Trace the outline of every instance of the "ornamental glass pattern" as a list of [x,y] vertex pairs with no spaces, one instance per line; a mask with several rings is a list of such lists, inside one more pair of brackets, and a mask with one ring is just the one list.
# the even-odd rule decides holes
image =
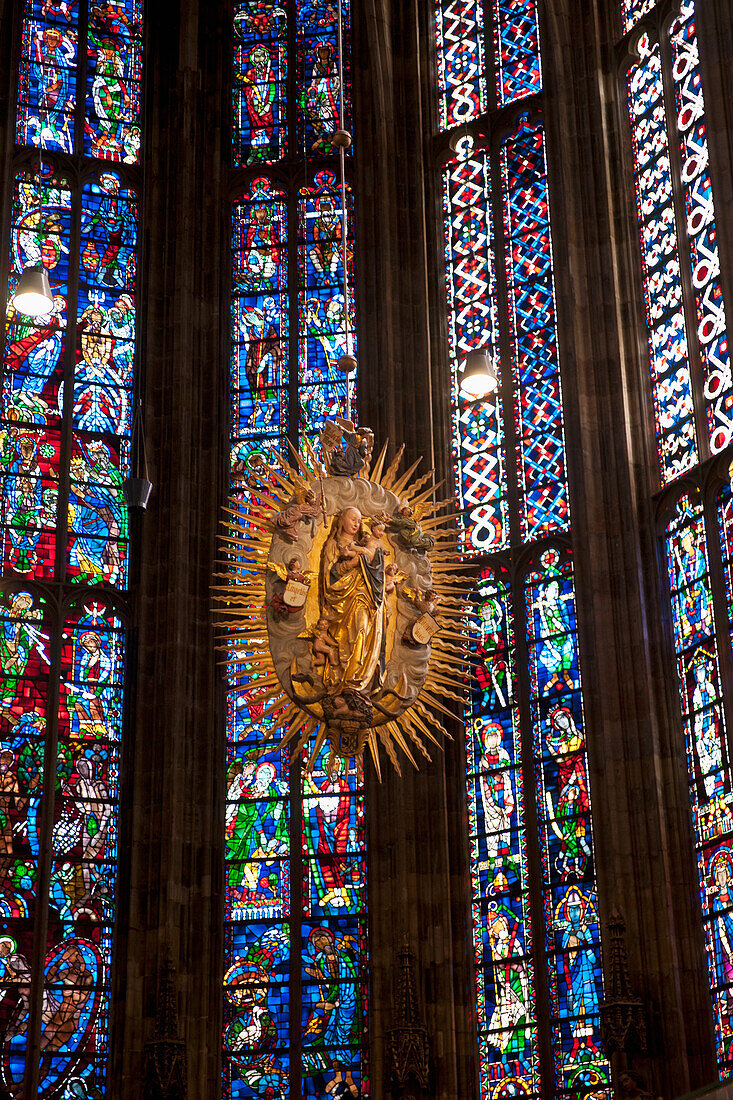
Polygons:
[[515,132],[503,140],[500,157],[505,241],[511,360],[515,408],[515,428],[519,452],[520,520],[523,540],[530,540],[553,531],[569,530],[570,522],[565,457],[562,395],[558,355],[552,249],[544,135],[542,127],[522,120]]
[[[466,552],[478,556],[479,596],[468,617],[477,670],[466,734],[468,800],[481,1096],[485,1100],[507,1095],[605,1095],[610,1086],[610,1067],[600,1052],[601,952],[574,589],[569,545],[570,515],[545,139],[540,110],[520,115],[510,127],[488,118],[485,131],[502,135],[482,148],[472,135],[455,130],[442,176],[448,335],[453,396],[453,447],[460,532]],[[535,0],[494,0],[491,8],[497,109],[542,91],[538,17]],[[498,394],[471,403],[459,397],[460,372],[469,350],[493,351],[499,379]],[[445,4],[437,11],[438,84],[445,103],[444,14]],[[529,547],[534,565],[528,575],[514,564]]]
[[487,109],[487,82],[485,72],[483,16],[483,4],[474,0],[436,0],[435,21],[438,96],[440,128],[444,130],[469,122]]
[[539,45],[539,29],[537,9],[534,0],[493,0],[494,30],[494,52],[496,72],[497,105],[504,106],[542,91],[541,57]]
[[624,30],[628,31],[645,15],[652,10],[657,2],[657,0],[621,0],[622,6],[621,12]]
[[[24,1089],[42,1098],[102,1097],[106,1089],[117,872],[125,658],[125,617],[113,594],[128,587],[129,533],[122,481],[130,475],[135,346],[138,198],[124,173],[138,159],[142,29],[140,4],[51,5],[33,1],[23,7],[16,117],[18,144],[35,148],[19,155],[10,214],[10,252],[0,392],[0,531],[4,590],[0,608],[0,772],[2,776],[3,894],[0,934],[0,1077],[9,1094]],[[13,296],[25,265],[45,266],[54,303],[48,315],[32,319],[13,308]],[[57,151],[74,158],[68,175],[86,181],[79,187],[56,168]]]
[[460,394],[458,383],[460,365],[471,350],[498,347],[498,325],[495,288],[495,267],[490,197],[489,155],[484,151],[473,153],[473,139],[463,138],[459,157],[449,163],[443,174],[443,204],[445,219],[446,284],[452,379],[454,473],[460,510],[459,523],[464,551],[473,554],[500,548],[508,539],[507,491],[500,390],[480,401],[468,400]]
[[[231,227],[232,262],[230,391],[232,499],[248,493],[256,500],[257,473],[263,462],[276,467],[292,446],[314,445],[326,418],[347,415],[347,377],[336,368],[339,357],[354,350],[353,194],[346,184],[344,210],[337,155],[325,138],[340,126],[342,90],[346,128],[350,127],[349,4],[343,3],[344,88],[339,75],[337,6],[328,0],[290,0],[279,5],[241,0],[234,7],[232,133],[235,191]],[[257,701],[257,674],[231,652],[228,665],[226,845],[227,877],[225,927],[223,1064],[222,1095],[228,1099],[367,1094],[366,1053],[366,869],[362,767],[330,759],[327,749],[313,758],[310,772],[285,749],[261,748],[278,718]],[[274,162],[289,166],[299,183],[288,186],[267,171]],[[348,376],[350,412],[355,413],[356,378]],[[317,172],[307,165],[311,155],[320,158]]]

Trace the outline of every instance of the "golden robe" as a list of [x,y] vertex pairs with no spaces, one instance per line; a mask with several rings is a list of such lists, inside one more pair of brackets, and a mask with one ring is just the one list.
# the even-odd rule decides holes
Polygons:
[[333,536],[325,543],[321,563],[321,585],[323,616],[329,620],[329,632],[339,647],[340,671],[329,669],[328,681],[330,687],[343,688],[366,692],[372,681],[380,660],[384,631],[384,561],[382,552],[378,550],[371,566],[362,555],[356,567],[339,577],[334,570],[341,551]]

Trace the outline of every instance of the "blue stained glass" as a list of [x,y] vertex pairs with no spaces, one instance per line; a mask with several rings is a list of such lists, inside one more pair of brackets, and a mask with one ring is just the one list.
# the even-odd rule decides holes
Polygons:
[[78,12],[76,4],[47,3],[43,0],[24,0],[17,106],[16,140],[19,145],[41,146],[45,150],[59,150],[70,154],[74,152],[74,115],[76,96],[76,69],[78,57]]
[[[703,509],[697,498],[686,494],[681,496],[666,531],[667,565],[671,595],[680,705],[685,731],[690,796],[698,861],[700,896],[707,938],[709,973],[713,1003],[718,1061],[721,1075],[727,1078],[733,1067],[733,1011],[731,1007],[733,964],[727,933],[731,921],[729,892],[733,878],[733,856],[730,848],[733,831],[733,791],[719,663]],[[731,491],[728,485],[719,494],[718,512],[727,592],[730,597]]]
[[299,148],[322,155],[327,155],[333,151],[328,137],[341,127],[342,99],[344,128],[351,131],[350,22],[350,0],[342,0],[343,88],[339,73],[338,34],[338,6],[330,0],[299,0],[297,21],[297,86]]
[[475,0],[436,0],[435,8],[436,53],[440,128],[445,130],[457,125],[466,123],[485,111],[487,107],[487,84],[485,75],[483,6]]
[[519,718],[515,685],[509,585],[500,570],[485,569],[479,579],[479,597],[470,617],[471,646],[478,659],[466,739],[473,912],[482,1092],[484,1100],[515,1086],[523,1095],[540,1090],[532,962],[530,956],[532,942],[529,912]]
[[542,91],[541,63],[537,6],[535,0],[493,0],[495,59],[496,69],[497,99],[500,107]]
[[501,143],[501,167],[511,339],[511,356],[515,396],[515,421],[519,448],[520,512],[523,539],[529,539],[555,531],[568,530],[570,521],[566,471],[562,400],[558,358],[554,281],[544,138],[542,127],[522,119],[516,131]]
[[84,134],[84,152],[95,158],[134,164],[139,160],[141,140],[139,120],[142,72],[142,0],[104,0],[89,5],[87,39],[86,116]]
[[[300,317],[299,340],[299,431],[301,437],[312,435],[321,429],[326,419],[339,415],[346,418],[346,394],[349,386],[351,414],[355,413],[355,377],[341,374],[337,365],[339,358],[347,352],[354,354],[355,346],[354,332],[353,203],[351,192],[347,189],[345,214],[335,175],[328,170],[316,174],[313,186],[302,190],[299,203],[299,309]],[[346,223],[346,260],[348,283],[348,319],[344,307],[344,219]]]
[[543,874],[551,1021],[553,1026],[556,1087],[573,1094],[582,1074],[592,1069],[602,1082],[608,1083],[611,1069],[601,1053],[599,1008],[603,989],[591,826],[591,804],[578,653],[575,595],[570,561],[552,547],[541,554],[539,568],[527,577],[526,602],[533,737]]
[[239,166],[275,162],[285,155],[287,144],[285,88],[287,73],[287,14],[285,8],[273,0],[238,0],[234,9],[234,28],[233,117],[232,136],[234,165]]

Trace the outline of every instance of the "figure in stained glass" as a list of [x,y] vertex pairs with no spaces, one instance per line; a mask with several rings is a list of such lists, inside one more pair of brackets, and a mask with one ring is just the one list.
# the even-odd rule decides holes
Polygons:
[[[538,589],[536,601],[536,606],[540,621],[541,635],[539,640],[537,658],[547,677],[543,690],[543,694],[549,694],[554,688],[575,690],[576,686],[573,676],[573,669],[575,657],[575,641],[565,604],[568,599],[572,599],[572,595],[561,591],[560,580],[553,579]],[[549,553],[556,555],[554,551]]]
[[247,342],[245,362],[245,372],[252,396],[252,412],[248,421],[248,427],[255,427],[257,420],[261,419],[263,427],[271,423],[274,414],[276,389],[280,382],[283,357],[279,334],[280,312],[274,298],[268,295],[258,306],[244,307],[239,324],[240,329]]
[[724,987],[719,995],[719,1002],[722,1006],[729,1027],[733,1008],[733,853],[729,846],[724,846],[717,850],[709,862],[707,872],[708,883],[707,892],[712,895],[711,910],[713,917],[711,924],[711,930],[714,953],[713,963],[718,986]]
[[[312,225],[312,234],[313,244],[308,253],[317,281],[331,283],[337,274],[342,256],[342,245],[343,230],[341,218],[332,198],[327,195],[316,199],[314,205],[317,212]],[[310,308],[314,303],[309,303]]]
[[29,116],[28,125],[35,127],[34,143],[45,148],[56,147],[69,153],[73,153],[73,139],[69,124],[74,108],[74,94],[72,82],[76,57],[76,33],[71,30],[62,31],[58,26],[36,27],[33,36],[33,49],[30,70],[31,87],[35,89],[34,101],[37,105],[38,117]]
[[691,665],[694,681],[692,696],[692,708],[694,712],[693,727],[694,743],[706,795],[709,800],[724,792],[725,780],[723,764],[721,720],[719,696],[713,678],[714,674],[710,657],[702,646],[694,654]]
[[124,58],[130,55],[133,37],[129,17],[122,4],[113,0],[103,0],[99,3],[91,3],[89,12],[88,55],[94,66],[95,74],[92,82],[91,93],[94,106],[95,125],[86,124],[93,135],[90,150],[92,156],[134,163],[137,159],[138,146],[134,140],[130,141],[129,121],[132,114],[132,100],[125,74]]
[[316,136],[312,150],[320,152],[330,152],[330,143],[326,139],[338,129],[340,116],[339,107],[340,82],[335,47],[331,42],[321,39],[313,44],[313,59],[310,80],[301,97],[301,105],[304,113],[308,118]]
[[520,928],[519,923],[509,907],[501,903],[491,902],[487,916],[487,930],[493,964],[495,997],[495,1007],[489,1025],[489,1042],[505,1053],[522,1053],[526,1045],[525,1029],[528,1017],[529,993],[529,982],[525,960],[521,958]]
[[6,472],[3,500],[4,518],[12,548],[8,563],[17,573],[32,573],[38,560],[37,549],[44,522],[55,503],[48,491],[44,493],[41,469],[39,462],[39,447],[51,446],[39,442],[39,434],[30,428],[11,427],[0,431],[0,469]]
[[116,309],[108,311],[102,304],[105,296],[98,294],[95,302],[84,310],[78,324],[80,357],[77,363],[75,382],[74,411],[76,426],[83,429],[119,433],[126,424],[131,376],[132,345],[126,340],[117,338],[113,328],[126,333],[134,322],[134,314],[130,317],[131,298],[125,295],[121,296]]
[[333,1048],[348,1046],[356,1038],[357,972],[355,963],[357,943],[352,935],[334,931],[328,927],[316,927],[310,932],[304,954],[304,971],[316,984],[312,997],[306,997],[307,1017],[303,1033],[304,1045],[316,1044]]
[[[51,412],[49,397],[43,397],[44,390],[60,364],[63,343],[62,326],[66,311],[66,299],[61,295],[54,295],[52,311],[46,317],[30,320],[19,314],[15,315],[14,332],[16,337],[6,348],[5,359],[7,370],[5,382],[5,400],[24,417],[34,418],[35,413],[40,414],[40,422],[45,423]],[[63,411],[60,401],[58,412]]]
[[237,956],[224,977],[224,988],[227,999],[237,1012],[226,1027],[223,1038],[225,1050],[245,1073],[256,1094],[268,1098],[282,1094],[282,1072],[273,1059],[262,1058],[262,1052],[271,1051],[278,1043],[275,1005],[270,1003],[276,991],[273,981],[273,972],[280,960],[287,958],[289,947],[288,926],[273,926],[252,942],[244,956]]
[[505,708],[511,704],[513,696],[513,689],[507,654],[503,637],[505,614],[501,600],[496,596],[483,593],[479,611],[481,619],[481,638],[475,649],[480,660],[475,673],[480,687],[487,695],[487,705],[492,709],[496,707]]
[[3,1037],[3,1044],[25,1032],[29,1008],[31,987],[31,969],[27,958],[18,951],[17,943],[12,937],[4,936],[0,938],[0,964],[3,968],[1,981],[12,985],[12,993],[7,989],[0,990],[0,1001],[10,994],[16,997],[15,1006],[9,1018]]
[[288,793],[287,783],[276,778],[276,769],[270,762],[263,762],[253,769],[236,760],[231,769],[228,799],[237,797],[240,801],[230,806],[227,825],[227,855],[231,862],[229,869],[229,887],[240,897],[242,904],[272,903],[276,884],[271,882],[269,869],[278,857],[288,853],[288,823],[282,798]]
[[235,79],[243,88],[243,94],[250,125],[250,141],[251,147],[246,164],[250,165],[272,159],[272,152],[271,148],[275,125],[274,105],[276,100],[277,84],[273,69],[270,49],[262,43],[258,43],[246,56],[250,67],[241,72],[235,72]]
[[600,1012],[594,965],[596,954],[590,925],[597,920],[593,900],[579,888],[571,887],[562,898],[555,910],[555,929],[561,933],[562,966],[573,1044],[569,1057],[572,1063],[583,1057],[581,1051],[585,1051],[587,1057],[600,1053],[593,1038],[596,1015]]
[[503,729],[499,723],[490,721],[479,731],[484,751],[478,765],[480,773],[479,783],[481,792],[489,864],[493,870],[493,882],[489,889],[492,894],[500,893],[507,888],[506,865],[513,865],[511,854],[511,818],[516,808],[510,769],[511,761],[508,752],[502,747]]
[[69,497],[70,561],[79,571],[79,576],[92,583],[107,582],[114,585],[123,574],[124,562],[121,553],[121,541],[126,539],[128,530],[128,516],[122,486],[122,476],[113,464],[108,446],[100,440],[94,440],[88,444],[79,444],[80,453],[72,455],[70,466],[71,479]]
[[87,281],[105,287],[131,289],[135,282],[135,249],[137,237],[137,225],[133,205],[121,191],[121,180],[116,174],[109,172],[100,174],[98,188],[88,197],[82,219],[82,234],[86,239],[81,258]]
[[66,1049],[73,1049],[90,1021],[93,995],[92,991],[99,972],[100,962],[96,948],[91,943],[71,938],[58,945],[47,959],[42,1014],[42,1029],[39,1046],[42,1053],[41,1066],[47,1073],[53,1069],[52,1053]]
[[573,878],[582,879],[591,853],[587,837],[587,820],[590,807],[587,781],[584,739],[576,724],[571,712],[568,707],[557,707],[551,711],[548,719],[547,746],[557,761],[557,777],[558,789],[557,800],[554,807],[550,790],[545,792],[548,817],[551,825],[560,841],[560,853],[554,861],[563,883]]
[[266,194],[270,184],[265,180],[256,180],[252,186],[253,201],[250,210],[250,222],[247,228],[243,253],[243,270],[239,273],[244,288],[254,290],[277,290],[276,274],[280,260],[280,244],[278,228],[273,219],[273,211],[269,201],[257,201],[259,197],[270,198]]
[[317,880],[318,904],[323,908],[350,908],[353,889],[351,862],[348,858],[351,803],[348,778],[345,773],[345,762],[338,758],[334,763],[324,779],[317,784],[308,774],[304,776],[304,790],[319,797],[307,800],[307,811],[310,821],[308,840],[314,835],[317,839],[313,869]]

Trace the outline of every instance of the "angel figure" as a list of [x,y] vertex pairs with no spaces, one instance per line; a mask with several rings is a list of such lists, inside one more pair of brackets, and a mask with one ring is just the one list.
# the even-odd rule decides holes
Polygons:
[[297,497],[282,510],[275,520],[275,533],[285,541],[292,544],[297,541],[299,533],[299,526],[301,522],[314,522],[315,517],[319,514],[319,507],[316,502],[316,496],[313,490],[308,489],[301,494],[302,500]]
[[435,589],[429,588],[421,592],[417,589],[413,589],[400,584],[397,594],[419,612],[419,616],[409,623],[402,637],[402,644],[414,647],[426,644],[426,640],[422,640],[414,635],[414,627],[419,623],[432,629],[434,620],[431,621],[440,599]]
[[320,618],[316,625],[316,632],[312,640],[313,666],[325,670],[328,664],[335,669],[340,668],[338,646],[329,631],[329,621],[325,618]]
[[429,535],[423,533],[422,529],[415,519],[413,511],[410,505],[406,503],[399,507],[391,518],[388,527],[395,536],[399,544],[406,550],[415,550],[419,552],[426,552],[432,550],[436,541]]
[[[330,473],[336,476],[352,477],[359,473],[365,466],[371,457],[374,443],[374,434],[370,428],[358,428],[350,421],[337,417],[327,422],[321,434],[321,442],[329,460]],[[340,449],[345,442],[345,450]]]
[[273,615],[278,622],[285,619],[290,615],[298,613],[303,607],[306,600],[312,572],[307,570],[303,570],[300,558],[294,555],[286,564],[270,561],[266,564],[268,571],[275,574],[277,578],[285,584],[284,591],[275,593],[269,603]]

